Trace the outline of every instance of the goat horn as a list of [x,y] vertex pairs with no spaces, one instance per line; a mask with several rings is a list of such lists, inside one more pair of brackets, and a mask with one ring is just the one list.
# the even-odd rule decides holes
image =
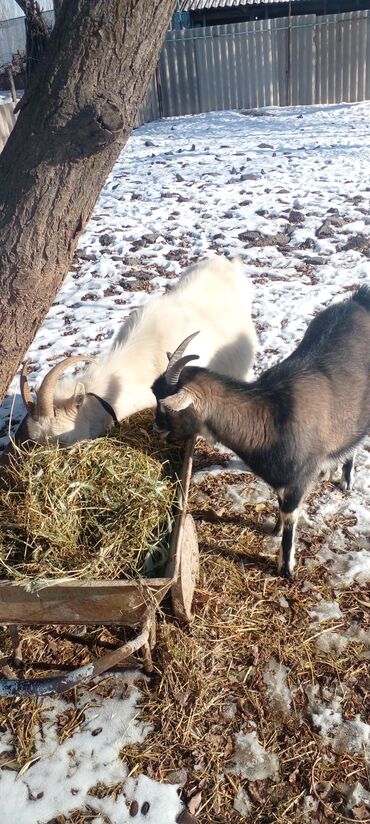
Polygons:
[[65,371],[69,366],[78,361],[94,362],[93,358],[86,356],[79,355],[77,356],[70,356],[54,366],[47,374],[43,380],[38,391],[37,398],[37,417],[52,417],[54,413],[53,397],[55,388],[59,375]]
[[35,409],[35,404],[31,392],[28,380],[29,369],[29,365],[30,361],[28,360],[24,362],[21,372],[20,379],[20,389],[23,402],[26,408],[28,413],[32,416]]
[[194,359],[198,359],[200,355],[190,355],[182,357],[187,346],[194,337],[200,333],[198,332],[193,333],[183,340],[169,359],[169,362],[165,373],[166,383],[170,386],[176,385],[181,372],[185,365],[190,361]]

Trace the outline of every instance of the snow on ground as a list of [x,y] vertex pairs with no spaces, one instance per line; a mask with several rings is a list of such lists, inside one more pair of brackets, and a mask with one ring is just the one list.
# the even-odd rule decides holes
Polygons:
[[[171,286],[186,264],[210,254],[241,255],[255,288],[254,313],[260,344],[255,373],[290,353],[315,313],[333,301],[342,299],[357,286],[370,281],[370,103],[263,110],[245,115],[234,112],[214,113],[151,123],[136,130],[110,175],[80,242],[73,266],[26,356],[32,360],[31,382],[39,380],[56,361],[72,353],[98,354],[108,348],[121,323],[135,307]],[[107,784],[125,775],[125,766],[117,760],[117,742],[126,739],[125,717],[132,720],[130,735],[145,734],[139,718],[134,720],[135,693],[121,716],[112,705],[96,708],[97,721],[93,721],[94,706],[88,711],[85,727],[73,736],[73,756],[59,745],[60,761],[54,772],[64,784],[64,796],[57,785],[36,801],[27,801],[27,785],[37,797],[41,772],[55,756],[58,701],[45,703],[44,712],[49,719],[45,741],[38,740],[40,757],[17,782],[17,793],[14,797],[14,774],[1,770],[0,797],[3,824],[14,824],[13,801],[24,804],[24,824],[33,821],[30,805],[40,804],[40,824],[86,802],[86,793],[99,776]],[[298,530],[298,545],[313,546],[319,534],[323,540],[315,556],[306,558],[307,565],[321,565],[322,574],[337,591],[369,581],[370,481],[370,442],[366,441],[358,452],[353,491],[345,495],[333,486],[324,485],[309,497]],[[312,723],[325,740],[330,740],[338,752],[369,746],[369,726],[358,716],[344,723],[338,694],[323,702],[314,691],[309,698]],[[336,601],[319,602],[306,619],[318,642],[339,651],[350,642],[361,645],[362,655],[368,654],[369,638],[359,629],[342,630],[340,610]],[[255,732],[240,733],[236,741],[236,757],[241,775],[275,774],[278,761],[262,748]],[[266,499],[275,505],[273,493],[257,479],[245,487],[237,481],[242,465],[234,457],[226,468],[236,474],[227,491],[238,513],[252,499],[257,509]],[[0,442],[3,447],[8,440],[8,420],[11,407],[14,425],[24,414],[16,378],[0,411]],[[91,759],[90,728],[111,710],[115,718],[111,752],[96,745]],[[288,709],[291,698],[284,669],[274,660],[266,671],[267,688],[273,690],[273,672],[279,681],[273,696]],[[173,821],[174,788],[160,803],[161,821]],[[118,821],[113,800],[106,798],[95,808]],[[308,795],[304,801],[308,821],[316,802]],[[9,732],[0,733],[0,752],[9,747]],[[240,792],[236,803],[247,810],[249,797]],[[161,787],[145,786],[145,793],[161,794]],[[70,800],[66,787],[78,789],[78,798]],[[337,622],[333,628],[320,625],[329,621]],[[290,606],[282,594],[281,607]],[[119,821],[127,820],[121,807]]]
[[[175,785],[161,785],[141,775],[137,780],[129,777],[127,768],[120,757],[121,750],[126,746],[143,741],[150,730],[149,726],[141,721],[137,704],[140,694],[129,678],[116,676],[112,694],[102,698],[98,693],[83,688],[75,704],[60,698],[44,699],[41,720],[35,730],[35,751],[26,769],[19,773],[10,769],[0,769],[0,800],[2,824],[13,824],[16,820],[24,824],[48,823],[51,818],[72,813],[76,809],[92,811],[109,817],[112,824],[124,824],[132,819],[130,812],[131,804],[136,801],[140,812],[145,803],[150,805],[145,817],[146,824],[157,824],[159,815],[162,824],[173,824],[181,808]],[[119,793],[116,798],[99,797],[90,793],[92,787],[119,784],[125,780],[124,793]],[[73,735],[63,737],[63,732],[72,716],[78,718]],[[11,748],[11,737],[7,731],[0,743],[2,755]],[[136,816],[137,824],[144,820],[144,814]]]
[[343,696],[326,694],[324,702],[318,697],[319,691],[318,684],[306,689],[309,705],[309,712],[313,724],[319,731],[325,741],[330,744],[335,753],[356,753],[363,754],[366,762],[370,757],[370,725],[365,722],[357,715],[352,719],[343,722],[341,707]]
[[249,781],[257,781],[276,776],[279,770],[279,762],[277,757],[274,753],[270,753],[258,742],[257,733],[254,731],[249,733],[239,732],[235,737],[235,748],[233,758],[233,765],[228,768],[228,772],[234,774],[239,775]]

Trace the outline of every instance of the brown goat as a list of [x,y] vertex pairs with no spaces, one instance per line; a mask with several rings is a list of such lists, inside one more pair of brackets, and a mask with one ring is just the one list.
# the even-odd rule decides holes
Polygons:
[[184,367],[192,356],[181,357],[190,339],[186,339],[171,358],[166,371],[151,387],[157,399],[156,429],[174,440],[182,440],[195,435],[210,436],[233,450],[252,471],[277,491],[280,509],[275,534],[283,534],[278,571],[285,577],[291,577],[294,566],[294,535],[301,502],[318,475],[343,462],[342,488],[350,489],[355,448],[368,432],[370,424],[370,289],[362,286],[349,300],[332,305],[323,311],[310,323],[300,344],[288,358],[268,370],[252,383],[235,381],[198,367]]

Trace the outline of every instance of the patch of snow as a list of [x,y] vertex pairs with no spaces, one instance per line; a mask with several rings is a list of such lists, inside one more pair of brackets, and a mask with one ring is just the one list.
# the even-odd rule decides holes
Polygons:
[[343,588],[352,585],[355,581],[360,584],[363,585],[370,581],[370,551],[365,549],[353,550],[348,550],[344,553],[337,553],[325,546],[319,553],[319,559],[323,562],[329,561],[330,583],[335,586]]
[[343,782],[336,783],[336,788],[346,800],[346,812],[348,813],[352,812],[353,808],[362,805],[370,809],[370,792],[367,791],[360,782],[356,782],[355,784],[349,785]]
[[345,721],[342,725],[335,729],[332,737],[331,746],[335,753],[351,753],[363,755],[367,761],[370,757],[370,725],[362,721],[358,714],[354,719]]
[[[11,770],[0,770],[0,804],[2,824],[14,824],[15,820],[27,824],[45,824],[52,818],[63,815],[67,816],[77,809],[84,810],[88,804],[98,813],[111,816],[112,824],[123,824],[130,821],[128,810],[121,795],[116,801],[109,797],[99,799],[90,795],[90,789],[100,783],[106,786],[126,781],[128,770],[120,756],[123,747],[143,741],[152,727],[140,720],[138,706],[139,690],[117,675],[115,696],[102,698],[96,693],[85,689],[81,691],[76,706],[59,698],[44,699],[41,724],[35,731],[35,750],[33,761],[27,770],[20,774]],[[175,788],[157,784],[142,776],[135,782],[131,777],[124,785],[124,791],[128,798],[137,798],[140,803],[148,800],[151,804],[151,814],[145,817],[146,824],[158,822],[158,815],[164,824],[174,824],[175,818],[181,807]],[[69,713],[76,711],[80,714],[81,722],[67,739],[61,741],[60,736]],[[9,731],[0,734],[0,750],[9,743]]]
[[332,655],[334,657],[339,657],[341,653],[345,650],[348,644],[348,639],[345,634],[341,634],[336,632],[327,632],[320,635],[316,640],[316,646],[318,650],[324,653]]
[[267,687],[267,694],[274,712],[281,712],[288,715],[292,702],[292,695],[287,682],[287,668],[273,658],[267,664],[263,673],[263,680]]
[[306,795],[303,800],[303,819],[311,824],[312,820],[312,814],[316,812],[318,807],[318,802],[312,795]]
[[316,648],[323,652],[331,654],[335,657],[338,656],[345,650],[349,643],[362,644],[365,648],[365,653],[358,653],[358,657],[364,660],[368,657],[367,651],[370,647],[370,630],[366,630],[357,623],[353,622],[348,629],[344,630],[340,633],[332,631],[321,633],[316,640]]
[[247,818],[251,816],[253,812],[253,807],[249,796],[247,792],[244,788],[239,788],[238,793],[234,800],[234,808],[243,818]]
[[338,603],[334,601],[326,601],[321,599],[318,603],[313,609],[309,611],[309,616],[314,619],[315,622],[320,623],[330,620],[338,619],[342,617],[342,614]]
[[276,777],[279,771],[279,761],[276,754],[267,752],[264,747],[260,745],[256,732],[246,733],[240,732],[235,735],[235,749],[233,758],[234,764],[227,771],[231,773],[236,774],[250,781],[264,780],[269,777]]
[[308,711],[312,721],[313,726],[320,732],[325,742],[327,742],[329,733],[336,727],[342,723],[341,703],[343,699],[339,696],[333,696],[331,704],[325,703],[319,698],[319,689],[318,685],[311,685],[306,689],[306,693],[308,700]]
[[347,753],[362,754],[366,760],[370,757],[370,724],[364,723],[358,714],[352,719],[343,721],[341,707],[343,698],[337,695],[332,696],[325,702],[319,698],[319,685],[312,685],[305,690],[308,698],[308,710],[313,725],[321,734],[325,743],[330,745],[334,753]]

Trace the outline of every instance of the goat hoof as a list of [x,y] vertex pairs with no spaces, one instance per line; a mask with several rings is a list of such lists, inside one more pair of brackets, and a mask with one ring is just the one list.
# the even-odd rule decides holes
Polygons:
[[293,580],[293,574],[289,569],[287,566],[282,566],[279,570],[279,576],[287,580]]

